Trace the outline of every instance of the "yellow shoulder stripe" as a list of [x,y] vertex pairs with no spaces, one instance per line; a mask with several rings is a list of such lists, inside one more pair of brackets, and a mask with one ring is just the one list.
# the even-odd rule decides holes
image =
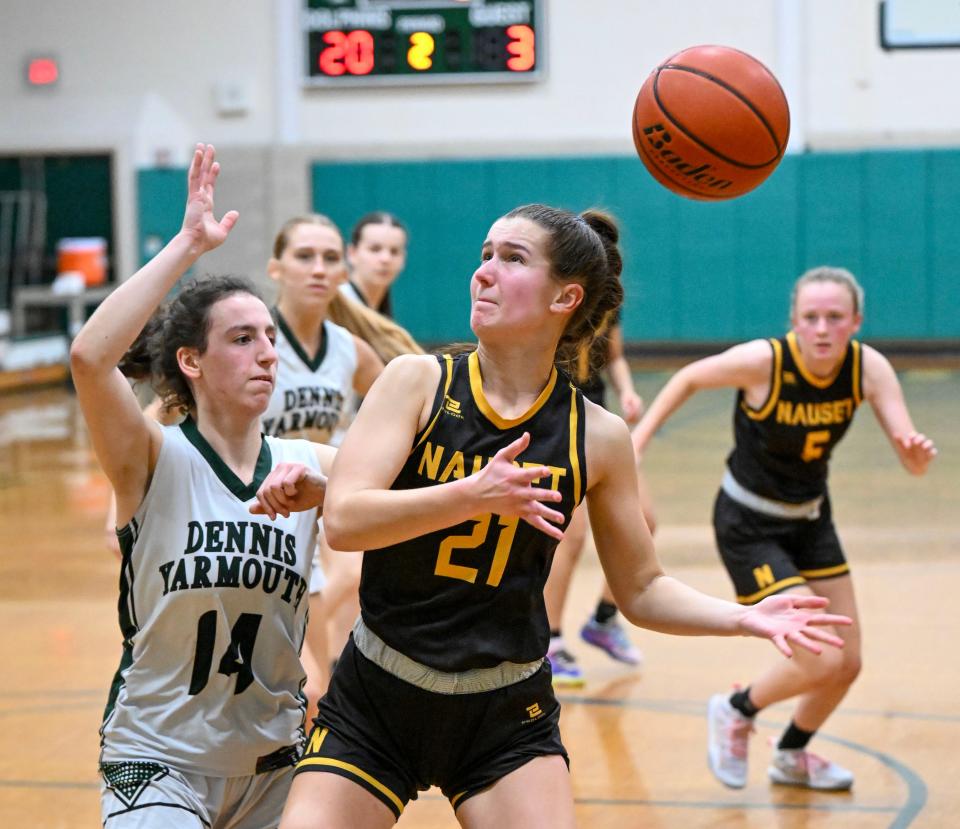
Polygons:
[[452,381],[452,357],[448,354],[443,354],[445,378],[444,383],[444,393],[436,412],[434,416],[413,448],[415,449],[422,444],[431,432],[435,425],[443,409],[443,402],[447,395]]
[[569,456],[573,478],[573,500],[575,506],[581,502],[581,473],[577,443],[578,418],[577,399],[577,391],[571,383],[571,403],[569,423]]
[[852,340],[851,345],[853,352],[852,381],[854,402],[857,407],[862,401],[862,385],[861,362],[862,357],[861,344],[857,340]]
[[757,420],[764,420],[770,415],[779,398],[782,381],[782,365],[783,359],[781,343],[775,338],[769,338],[773,351],[773,355],[770,390],[766,400],[760,409],[754,409],[747,405],[746,401],[742,401],[741,408],[750,419]]

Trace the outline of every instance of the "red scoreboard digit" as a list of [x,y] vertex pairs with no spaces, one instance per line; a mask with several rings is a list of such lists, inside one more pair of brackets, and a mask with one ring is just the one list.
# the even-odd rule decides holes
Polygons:
[[375,64],[374,55],[374,39],[372,34],[365,30],[356,30],[348,32],[333,30],[322,33],[325,47],[318,56],[317,64],[321,72],[334,78],[345,74],[354,75],[368,75],[373,69]]
[[304,0],[303,26],[306,37],[306,84],[313,85],[460,83],[491,83],[535,80],[543,75],[543,49],[537,38],[544,24],[541,0],[468,1],[454,5],[441,2],[412,3],[407,0],[383,0],[374,5],[353,0]]

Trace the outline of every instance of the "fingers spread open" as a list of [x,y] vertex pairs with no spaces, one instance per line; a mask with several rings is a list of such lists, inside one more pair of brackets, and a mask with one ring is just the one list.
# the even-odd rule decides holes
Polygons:
[[203,156],[203,145],[198,144],[192,157],[188,174],[188,193],[194,193],[198,189],[200,172]]
[[530,484],[545,478],[549,478],[551,474],[549,469],[545,467],[530,467],[518,470],[518,476],[520,481]]
[[829,603],[829,599],[823,596],[807,595],[797,595],[791,594],[789,597],[794,608],[815,608],[826,607]]
[[839,625],[848,626],[852,625],[853,621],[850,617],[837,614],[813,614],[807,621],[807,625]]
[[783,655],[789,658],[793,657],[793,652],[787,643],[784,634],[776,634],[771,639],[772,642]]
[[559,541],[563,539],[563,531],[557,526],[548,522],[542,517],[537,514],[532,516],[524,516],[523,520],[536,529],[542,531],[547,535]]
[[529,446],[530,440],[530,436],[529,432],[525,432],[520,437],[507,446],[498,451],[495,456],[511,461],[515,460],[517,456]]
[[533,513],[540,516],[546,520],[550,521],[556,524],[562,524],[564,521],[564,514],[552,509],[545,505],[538,503],[533,504]]
[[787,634],[786,638],[790,641],[798,645],[815,654],[820,654],[823,648],[806,635],[802,629],[791,633]]
[[813,627],[804,628],[803,632],[808,638],[820,641],[831,646],[840,648],[844,646],[844,640],[840,637],[825,630]]

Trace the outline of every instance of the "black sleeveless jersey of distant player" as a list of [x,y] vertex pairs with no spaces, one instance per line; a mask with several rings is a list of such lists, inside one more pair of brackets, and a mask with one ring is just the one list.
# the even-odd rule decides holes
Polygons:
[[826,494],[828,465],[832,450],[846,432],[862,399],[861,346],[856,340],[850,342],[843,360],[833,376],[821,379],[811,374],[803,362],[794,333],[790,332],[783,338],[770,340],[773,356],[770,392],[766,401],[757,409],[750,407],[740,392],[734,414],[735,446],[727,462],[732,475],[745,488],[763,497],[797,504]]
[[[434,669],[451,672],[495,666],[504,661],[523,663],[544,657],[549,643],[549,628],[542,594],[557,541],[518,518],[487,513],[450,527],[364,554],[360,594],[363,618],[368,627],[393,648]],[[516,460],[523,465],[548,466],[551,474],[534,485],[561,491],[563,501],[549,505],[564,514],[564,529],[586,488],[583,397],[564,374],[555,369],[541,395],[524,415],[510,421],[498,415],[484,398],[477,353],[440,357],[441,376],[428,424],[415,438],[413,449],[391,488],[397,490],[436,485],[470,475],[488,463],[495,453],[529,431],[530,445]]]

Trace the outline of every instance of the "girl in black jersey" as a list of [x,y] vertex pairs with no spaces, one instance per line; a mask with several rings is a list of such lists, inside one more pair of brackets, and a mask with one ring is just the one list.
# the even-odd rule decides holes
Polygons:
[[[471,326],[479,341],[476,350],[455,357],[403,356],[391,362],[369,392],[338,454],[325,505],[327,537],[335,548],[364,550],[360,621],[334,672],[285,809],[281,827],[389,827],[419,790],[437,784],[450,800],[461,826],[571,827],[574,823],[573,798],[546,656],[549,634],[542,592],[551,557],[575,506],[587,496],[599,555],[620,609],[635,624],[675,634],[751,635],[770,638],[786,654],[792,643],[819,653],[822,643],[840,645],[839,637],[820,628],[846,619],[818,612],[827,602],[819,597],[774,596],[750,608],[708,597],[663,574],[641,514],[634,457],[624,420],[585,400],[558,365],[573,357],[621,302],[619,234],[611,219],[597,212],[575,213],[528,204],[495,221],[481,247],[481,262],[470,281]],[[295,469],[264,499],[270,510],[284,514],[297,492]]]
[[846,641],[844,649],[830,650],[817,659],[800,652],[790,663],[778,663],[745,689],[712,697],[708,708],[710,768],[722,783],[743,788],[747,779],[747,742],[756,712],[776,702],[799,696],[793,719],[777,746],[767,774],[773,782],[825,790],[847,790],[853,783],[852,773],[805,750],[809,741],[841,701],[860,670],[861,644],[853,582],[831,519],[826,470],[831,452],[846,430],[861,400],[868,400],[906,471],[922,475],[937,452],[932,441],[915,430],[892,366],[879,352],[852,339],[862,321],[863,291],[851,273],[841,268],[819,267],[805,273],[794,286],[791,304],[792,329],[784,338],[751,341],[685,366],[667,382],[633,433],[634,444],[639,456],[657,429],[698,389],[730,386],[740,390],[734,415],[735,443],[716,503],[713,520],[718,547],[742,605],[751,605],[773,594],[827,597],[833,609],[854,619],[854,625],[837,633]]

